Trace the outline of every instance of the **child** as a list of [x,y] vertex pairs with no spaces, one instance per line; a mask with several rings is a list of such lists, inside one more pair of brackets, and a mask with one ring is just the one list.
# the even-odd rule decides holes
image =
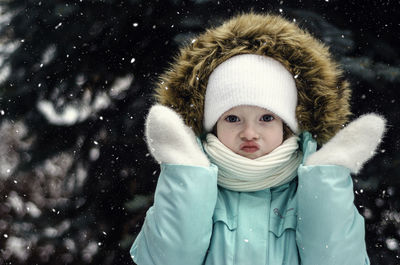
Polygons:
[[162,76],[156,95],[159,103],[151,108],[146,121],[146,138],[151,154],[162,165],[153,205],[148,211],[143,226],[131,249],[132,258],[139,265],[175,265],[248,264],[252,265],[303,264],[346,265],[369,264],[364,237],[364,220],[353,204],[354,197],[350,172],[357,173],[374,152],[384,132],[385,120],[374,114],[365,115],[343,128],[349,115],[349,88],[338,67],[332,60],[327,48],[309,34],[281,17],[273,15],[258,15],[251,13],[233,18],[219,27],[207,31],[182,50],[171,69]]

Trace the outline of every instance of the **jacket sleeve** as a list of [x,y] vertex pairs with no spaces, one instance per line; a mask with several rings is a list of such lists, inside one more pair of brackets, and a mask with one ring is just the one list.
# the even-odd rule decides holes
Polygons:
[[350,174],[350,170],[344,167],[332,165],[310,166],[305,166],[301,165],[298,170],[299,181],[297,194],[298,198],[298,222],[296,234],[296,238],[302,265],[314,265],[318,264],[331,265],[360,265],[369,264],[369,260],[366,252],[364,220],[354,205],[353,183]]
[[161,164],[161,171],[156,188],[153,206],[148,211],[142,228],[131,248],[130,253],[135,263],[139,265],[159,265],[172,264],[177,265],[182,264],[186,265],[189,264],[198,265],[202,264],[209,246],[212,230],[212,217],[217,198],[217,167],[213,165],[206,167],[189,166],[166,164]]

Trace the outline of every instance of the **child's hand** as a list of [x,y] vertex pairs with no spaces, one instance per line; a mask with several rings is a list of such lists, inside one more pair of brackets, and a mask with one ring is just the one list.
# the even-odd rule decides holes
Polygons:
[[193,131],[187,126],[184,123],[180,116],[170,108],[157,104],[151,108],[147,117],[145,125],[145,132],[146,140],[149,149],[154,158],[160,163],[165,163],[198,166],[209,166],[209,162],[206,156],[200,148],[196,140],[196,137]]
[[319,150],[309,156],[305,164],[308,165],[339,165],[349,168],[354,173],[358,173],[365,162],[369,160],[375,153],[375,151],[380,142],[385,130],[386,120],[382,117],[376,114],[366,114],[357,119],[340,131]]

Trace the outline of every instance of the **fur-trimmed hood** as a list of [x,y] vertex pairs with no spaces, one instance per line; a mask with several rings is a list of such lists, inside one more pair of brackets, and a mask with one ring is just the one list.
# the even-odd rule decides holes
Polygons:
[[266,15],[247,13],[235,17],[227,21],[220,26],[206,31],[189,44],[182,48],[169,69],[161,77],[155,91],[156,100],[161,104],[171,107],[181,115],[187,125],[193,129],[197,136],[204,134],[203,121],[204,99],[209,75],[219,64],[231,57],[240,54],[255,54],[268,56],[282,63],[294,76],[298,93],[298,101],[296,113],[300,131],[309,131],[316,139],[319,144],[325,143],[346,123],[350,114],[350,94],[349,83],[343,79],[342,71],[333,59],[327,47],[307,32],[299,28],[296,24],[276,15]]

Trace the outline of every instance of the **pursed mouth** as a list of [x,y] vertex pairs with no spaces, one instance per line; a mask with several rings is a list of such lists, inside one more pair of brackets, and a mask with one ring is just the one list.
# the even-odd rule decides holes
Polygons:
[[257,143],[253,142],[245,142],[247,143],[243,143],[240,147],[240,151],[241,150],[248,153],[253,153],[259,150],[260,149]]
[[247,153],[253,153],[258,151],[260,149],[257,147],[245,147],[241,148],[241,150]]

